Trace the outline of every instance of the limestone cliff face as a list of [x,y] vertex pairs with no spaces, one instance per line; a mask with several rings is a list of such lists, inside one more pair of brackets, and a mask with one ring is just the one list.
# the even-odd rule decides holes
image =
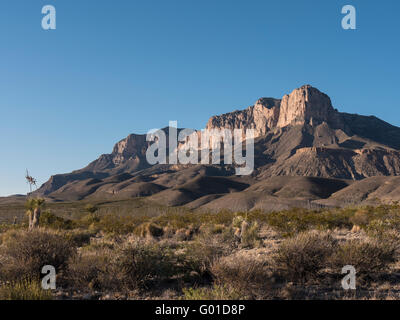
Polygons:
[[304,124],[317,125],[324,122],[337,124],[339,113],[333,108],[329,97],[315,88],[309,85],[305,85],[284,96],[281,100],[270,98],[261,98],[252,106],[242,111],[237,111],[210,118],[207,125],[207,129],[226,128],[233,129],[237,128],[246,129],[255,129],[256,136],[262,136],[272,129],[285,127],[289,125],[298,125]]
[[233,129],[254,129],[256,136],[261,136],[276,126],[278,121],[279,116],[280,100],[271,98],[261,98],[252,106],[244,110],[211,117],[207,124],[206,129],[218,129],[222,128]]
[[290,95],[285,95],[282,99],[279,116],[277,124],[278,127],[283,127],[290,125],[309,123],[313,125],[319,124],[323,122],[330,122],[330,118],[334,115],[335,111],[332,106],[330,98],[326,94],[322,93],[317,89],[310,86],[310,85],[306,85],[296,89]]
[[135,159],[144,158],[147,149],[150,143],[146,141],[146,135],[137,135],[131,134],[126,138],[120,141],[115,145],[112,153],[113,157],[112,161],[116,166],[126,161],[131,159]]

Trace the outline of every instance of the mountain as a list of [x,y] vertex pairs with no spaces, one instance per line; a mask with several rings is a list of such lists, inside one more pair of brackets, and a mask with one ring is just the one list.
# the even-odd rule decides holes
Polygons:
[[[400,188],[400,179],[395,179],[400,173],[400,129],[375,117],[340,112],[332,106],[330,97],[308,84],[292,91],[281,99],[261,98],[253,105],[245,109],[211,117],[206,125],[206,129],[254,129],[255,135],[254,151],[255,167],[251,176],[235,176],[234,164],[209,165],[149,164],[146,159],[146,151],[153,142],[146,141],[146,135],[130,135],[116,144],[111,154],[102,155],[86,167],[71,173],[54,175],[34,193],[52,200],[66,201],[104,199],[124,199],[134,197],[145,197],[149,200],[166,205],[185,205],[192,208],[247,210],[258,208],[274,210],[291,206],[336,205],[342,201],[360,202],[375,199],[390,201],[400,199],[400,193],[390,192],[389,188]],[[364,186],[376,185],[364,181],[377,181],[381,184],[389,183],[390,187],[372,197],[373,190]],[[360,196],[358,185],[369,195]],[[163,128],[166,134],[168,139],[168,128]],[[198,130],[197,135],[201,138],[202,132]],[[340,192],[347,196],[346,201]],[[180,143],[179,148],[186,144]]]

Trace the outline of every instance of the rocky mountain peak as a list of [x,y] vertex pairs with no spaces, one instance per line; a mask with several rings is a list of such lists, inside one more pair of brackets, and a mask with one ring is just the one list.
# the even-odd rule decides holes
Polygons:
[[279,119],[277,125],[279,127],[284,127],[288,125],[301,124],[307,123],[314,124],[318,124],[324,122],[329,122],[331,117],[335,112],[332,106],[330,97],[310,85],[305,85],[292,91],[289,95],[285,95],[282,99],[280,109]]
[[289,94],[284,96],[281,100],[272,98],[261,98],[252,106],[244,110],[211,117],[207,125],[207,129],[224,128],[235,129],[233,128],[255,129],[257,136],[262,136],[271,129],[285,127],[289,125],[297,125],[307,123],[313,125],[317,125],[323,122],[337,122],[337,113],[332,106],[330,97],[310,85],[305,85],[294,90]]

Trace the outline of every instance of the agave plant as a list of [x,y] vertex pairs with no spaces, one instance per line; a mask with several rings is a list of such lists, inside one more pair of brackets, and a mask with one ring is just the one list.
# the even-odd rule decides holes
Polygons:
[[29,218],[29,230],[33,229],[39,226],[39,221],[42,209],[44,205],[45,201],[44,199],[40,198],[29,198],[26,202],[25,206],[26,206],[27,211],[26,212]]

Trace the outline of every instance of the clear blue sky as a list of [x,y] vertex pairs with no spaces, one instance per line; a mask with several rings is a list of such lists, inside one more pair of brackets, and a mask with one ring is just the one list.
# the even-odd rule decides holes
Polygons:
[[[144,133],[153,128],[165,127],[169,120],[177,120],[180,127],[203,128],[209,116],[247,107],[263,96],[281,97],[296,87],[309,83],[331,96],[334,106],[342,111],[377,116],[400,127],[399,83],[400,65],[399,60],[400,0],[371,1],[367,0],[262,0],[258,1],[212,0],[141,0],[1,0],[0,6],[0,196],[29,191],[24,179],[25,168],[43,184],[52,174],[69,172],[83,167],[103,153],[110,153],[114,143],[131,133]],[[44,32],[41,27],[41,8],[47,4],[55,5],[57,12],[57,30]],[[357,30],[342,30],[341,25],[341,7],[348,3],[357,8]]]

